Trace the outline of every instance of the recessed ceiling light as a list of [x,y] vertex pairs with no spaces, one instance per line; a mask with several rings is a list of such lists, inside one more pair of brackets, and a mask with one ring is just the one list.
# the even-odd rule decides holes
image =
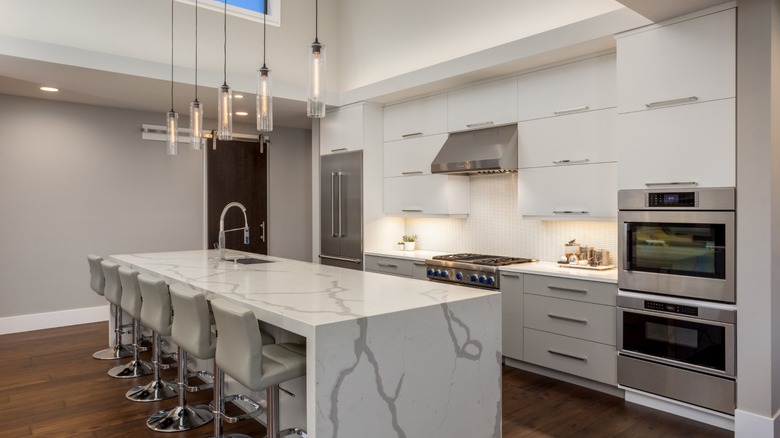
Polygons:
[[243,99],[244,97],[243,95],[239,94],[234,94],[233,97],[237,99]]
[[42,86],[41,85],[40,90],[48,92],[58,92],[59,90],[58,88],[46,86]]
[[247,112],[241,111],[237,111],[235,114],[238,116],[247,116],[248,114]]

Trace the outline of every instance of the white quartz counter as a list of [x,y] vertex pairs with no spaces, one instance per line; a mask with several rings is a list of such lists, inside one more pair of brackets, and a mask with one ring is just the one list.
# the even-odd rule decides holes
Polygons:
[[579,268],[565,267],[553,262],[536,262],[504,266],[500,267],[501,271],[515,272],[519,273],[544,275],[576,279],[605,282],[608,283],[617,283],[617,269],[601,270],[592,270]]

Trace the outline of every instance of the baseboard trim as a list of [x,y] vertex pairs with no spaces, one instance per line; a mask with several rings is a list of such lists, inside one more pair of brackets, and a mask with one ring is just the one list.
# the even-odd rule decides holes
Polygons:
[[764,417],[753,413],[737,409],[735,413],[735,437],[741,438],[742,437],[775,437],[780,436],[780,412],[776,413],[773,418]]
[[[735,431],[735,417],[708,409],[674,400],[626,387],[625,389],[625,401],[638,404],[700,422],[731,431]],[[757,437],[761,435],[744,435]]]
[[110,313],[108,304],[101,306],[35,314],[23,315],[0,318],[0,335],[73,325],[103,321],[107,321]]

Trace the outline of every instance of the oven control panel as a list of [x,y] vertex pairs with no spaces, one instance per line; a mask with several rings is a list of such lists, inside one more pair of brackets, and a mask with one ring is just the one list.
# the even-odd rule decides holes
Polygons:
[[646,204],[647,207],[698,207],[698,199],[697,192],[652,192],[647,193]]
[[679,314],[693,316],[698,316],[698,308],[693,306],[679,305],[661,302],[650,301],[645,300],[644,305],[645,309],[650,310],[660,311]]

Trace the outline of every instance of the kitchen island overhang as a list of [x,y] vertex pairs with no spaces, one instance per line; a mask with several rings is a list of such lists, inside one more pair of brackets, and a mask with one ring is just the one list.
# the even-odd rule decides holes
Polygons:
[[250,308],[260,320],[305,337],[307,342],[306,419],[309,436],[326,437],[369,435],[379,437],[452,436],[501,437],[501,297],[497,292],[351,270],[266,256],[231,251],[232,255],[262,259],[272,263],[244,264],[217,260],[216,251],[183,251],[179,252],[115,255],[110,259],[145,273],[161,277],[170,283],[184,283],[206,294],[208,300],[220,296]]

